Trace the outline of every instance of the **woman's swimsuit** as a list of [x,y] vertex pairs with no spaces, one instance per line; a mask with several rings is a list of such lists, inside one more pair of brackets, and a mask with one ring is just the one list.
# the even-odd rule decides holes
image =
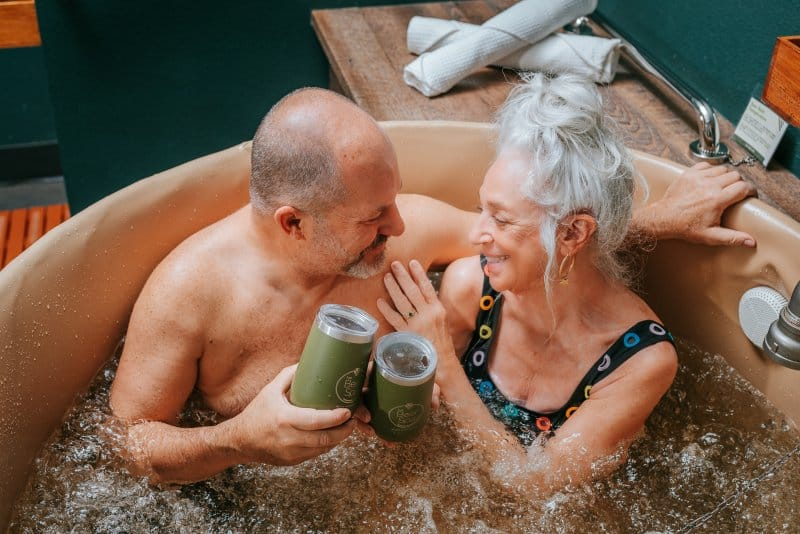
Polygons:
[[[570,398],[562,408],[550,413],[539,413],[510,402],[495,386],[488,373],[488,365],[494,330],[498,327],[503,296],[491,287],[488,276],[484,275],[483,288],[474,332],[467,349],[462,358],[462,365],[473,387],[495,418],[501,421],[528,447],[541,432],[551,432],[561,426],[589,396],[592,386],[610,374],[623,363],[642,349],[663,341],[674,343],[672,335],[659,323],[649,320],[639,321],[617,339],[587,372]],[[485,266],[486,259],[481,255],[481,266]]]

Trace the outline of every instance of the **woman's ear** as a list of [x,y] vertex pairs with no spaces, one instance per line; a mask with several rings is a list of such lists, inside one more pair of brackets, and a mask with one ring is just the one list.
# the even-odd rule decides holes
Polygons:
[[561,224],[559,229],[558,240],[562,256],[573,255],[583,249],[589,242],[595,232],[597,227],[597,223],[594,217],[587,213],[580,213],[566,217],[566,221]]
[[273,213],[273,219],[287,236],[297,239],[305,239],[303,223],[306,216],[299,210],[291,206],[282,206]]

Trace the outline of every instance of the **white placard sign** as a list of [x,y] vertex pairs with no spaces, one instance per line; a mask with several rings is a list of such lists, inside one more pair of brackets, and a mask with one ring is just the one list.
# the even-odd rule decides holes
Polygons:
[[767,106],[752,96],[733,134],[733,139],[755,156],[766,167],[788,126],[787,121],[783,120]]

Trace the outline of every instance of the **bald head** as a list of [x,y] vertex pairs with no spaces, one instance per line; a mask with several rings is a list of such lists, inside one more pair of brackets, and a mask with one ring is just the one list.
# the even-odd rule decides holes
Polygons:
[[342,170],[347,161],[363,156],[365,152],[383,148],[389,143],[374,120],[349,100],[333,92],[317,88],[304,88],[289,94],[276,103],[263,120],[253,139],[250,190],[251,202],[259,213],[270,213],[282,205],[291,205],[310,213],[321,213],[341,200],[346,191]]

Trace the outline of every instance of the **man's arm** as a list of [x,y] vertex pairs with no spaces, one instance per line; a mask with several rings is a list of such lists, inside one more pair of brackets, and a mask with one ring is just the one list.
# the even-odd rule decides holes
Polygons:
[[724,165],[714,166],[701,162],[688,169],[676,180],[670,184],[662,198],[637,209],[634,214],[629,235],[644,235],[657,239],[680,239],[696,243],[710,245],[741,245],[751,247],[755,246],[755,240],[748,233],[720,227],[722,214],[730,206],[756,193],[755,186],[741,179],[738,172]]
[[199,360],[203,351],[203,315],[209,306],[202,301],[199,280],[192,281],[195,270],[173,266],[156,270],[137,301],[128,330],[125,346],[111,391],[110,404],[115,415],[129,424],[127,448],[135,471],[148,475],[153,482],[183,482],[201,480],[237,463],[262,462],[274,464],[294,464],[327,451],[349,435],[356,424],[347,409],[324,411],[293,407],[286,398],[293,374],[293,368],[284,369],[270,384],[266,385],[240,414],[217,425],[184,429],[176,426],[178,416],[195,385]]
[[[703,161],[686,170],[678,179],[671,183],[661,198],[635,210],[628,234],[635,240],[638,235],[654,239],[679,239],[699,244],[756,246],[754,238],[747,233],[720,226],[722,214],[728,207],[756,193],[754,185],[741,179],[739,173],[724,165],[712,166]],[[443,267],[459,258],[477,254],[479,248],[469,242],[469,232],[477,217],[477,213],[461,210],[441,201],[421,195],[404,194],[397,198],[407,226],[409,249],[409,258],[416,258],[429,268]]]
[[477,217],[477,213],[461,210],[445,202],[423,195],[403,194],[398,196],[398,205],[406,225],[404,240],[407,244],[407,259],[416,258],[426,269],[433,270],[445,267],[456,259],[477,254],[479,249],[469,241],[469,232]]
[[136,472],[149,476],[151,482],[190,482],[208,478],[233,465],[244,463],[265,463],[275,465],[293,465],[327,452],[349,435],[357,425],[346,408],[331,410],[318,410],[295,407],[288,402],[286,395],[297,365],[293,365],[282,370],[239,415],[216,425],[205,427],[183,428],[159,421],[147,421],[135,424],[129,428],[128,447]]

